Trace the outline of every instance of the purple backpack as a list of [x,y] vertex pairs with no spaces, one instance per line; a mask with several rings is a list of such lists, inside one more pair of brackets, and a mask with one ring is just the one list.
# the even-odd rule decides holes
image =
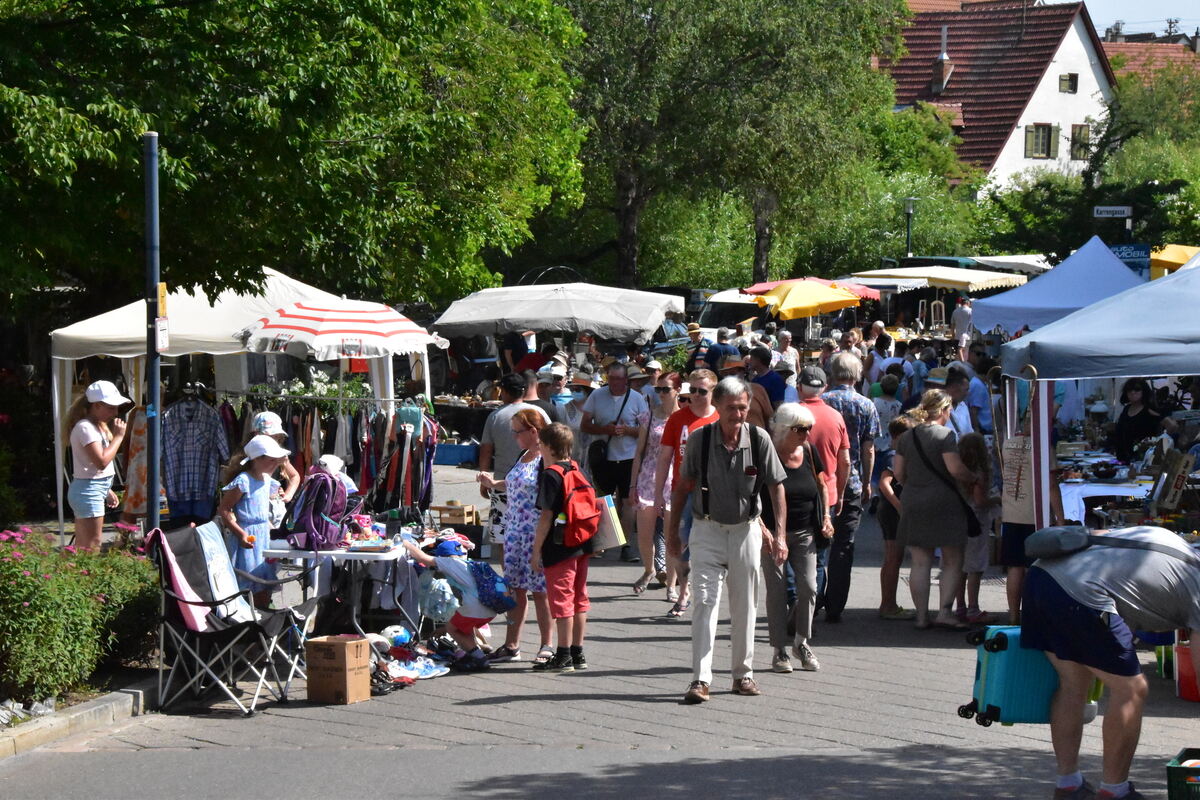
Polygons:
[[345,538],[344,520],[347,508],[347,491],[342,482],[324,470],[315,467],[307,477],[293,511],[288,540],[295,548],[318,551],[339,549]]

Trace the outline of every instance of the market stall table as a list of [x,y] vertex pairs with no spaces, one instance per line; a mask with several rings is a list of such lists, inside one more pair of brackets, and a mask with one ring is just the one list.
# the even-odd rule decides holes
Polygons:
[[[315,560],[329,558],[334,564],[341,563],[350,571],[350,588],[348,600],[350,606],[352,626],[360,635],[367,635],[361,626],[360,618],[362,599],[362,583],[366,579],[365,568],[369,562],[394,561],[404,558],[405,550],[400,544],[385,552],[351,551],[345,549],[316,551],[293,548],[286,540],[272,540],[263,554],[264,558]],[[400,607],[415,631],[418,624]]]
[[1098,496],[1113,497],[1144,498],[1148,496],[1154,484],[1151,479],[1132,481],[1111,482],[1076,480],[1061,481],[1059,485],[1063,508],[1064,518],[1084,522],[1086,511],[1085,498]]

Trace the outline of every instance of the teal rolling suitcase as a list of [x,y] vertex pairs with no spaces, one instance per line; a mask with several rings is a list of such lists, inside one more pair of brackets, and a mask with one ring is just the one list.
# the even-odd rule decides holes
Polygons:
[[1002,724],[1025,723],[1049,723],[1051,701],[1058,686],[1058,675],[1042,651],[1022,648],[1020,644],[1021,630],[1020,626],[990,626],[968,635],[968,642],[977,646],[977,662],[972,701],[958,708],[959,716],[968,719],[974,717],[978,724],[989,727],[994,721]]

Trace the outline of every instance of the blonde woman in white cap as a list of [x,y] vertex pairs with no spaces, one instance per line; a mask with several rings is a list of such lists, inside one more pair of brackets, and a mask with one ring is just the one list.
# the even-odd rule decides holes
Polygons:
[[[235,568],[265,580],[275,579],[274,565],[266,561],[262,553],[268,545],[270,531],[271,499],[281,487],[271,476],[290,453],[271,436],[259,434],[253,437],[245,446],[245,455],[236,474],[223,488],[217,514],[232,537],[230,541],[231,558]],[[269,586],[238,575],[239,588],[252,590],[257,607],[265,609],[270,605],[271,590]]]
[[121,395],[113,383],[101,380],[90,384],[82,397],[74,403],[68,414],[66,423],[73,456],[73,478],[67,495],[75,517],[75,545],[79,550],[99,550],[105,508],[115,508],[119,501],[111,488],[115,470],[112,462],[120,448],[126,431],[126,422],[118,417],[119,406],[133,402]]

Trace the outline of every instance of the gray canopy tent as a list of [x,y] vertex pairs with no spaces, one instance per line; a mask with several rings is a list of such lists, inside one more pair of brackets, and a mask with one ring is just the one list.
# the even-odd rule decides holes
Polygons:
[[684,311],[683,300],[679,296],[581,283],[486,288],[453,303],[430,328],[443,336],[491,335],[529,330],[574,333],[590,332],[603,339],[618,339],[644,344],[649,340],[668,312]]

